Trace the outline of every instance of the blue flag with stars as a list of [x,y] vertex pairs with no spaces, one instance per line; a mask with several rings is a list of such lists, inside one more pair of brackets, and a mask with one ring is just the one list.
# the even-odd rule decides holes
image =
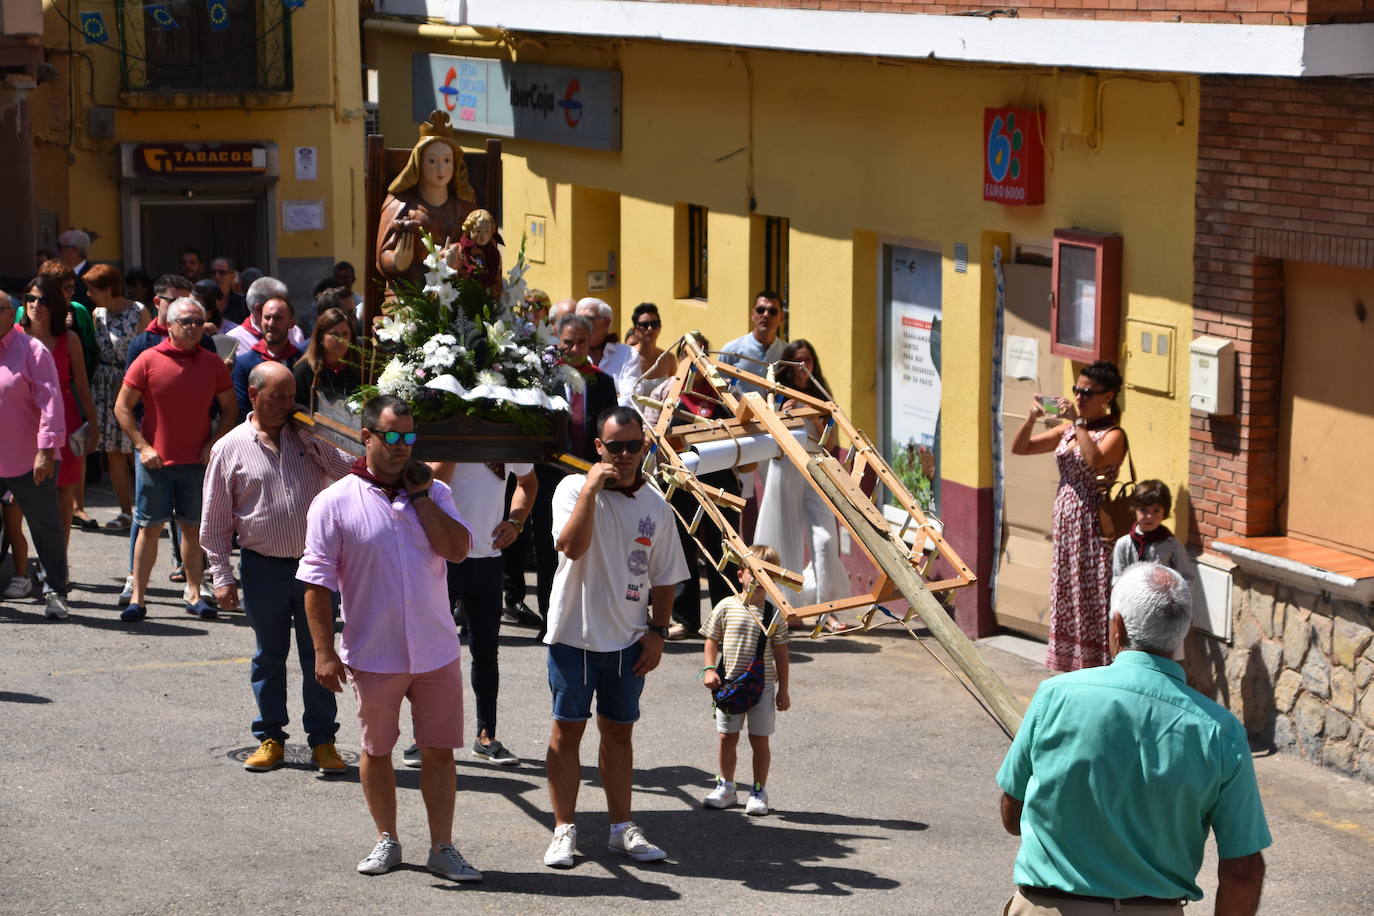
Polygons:
[[227,30],[230,26],[228,9],[226,0],[206,0],[210,29],[214,31]]
[[283,6],[289,10],[297,10],[305,5],[306,0],[283,0]]
[[167,30],[178,29],[179,25],[170,12],[166,4],[149,4],[144,6],[145,16],[160,30]]
[[87,43],[104,43],[108,41],[110,36],[104,22],[102,12],[80,12],[80,26]]

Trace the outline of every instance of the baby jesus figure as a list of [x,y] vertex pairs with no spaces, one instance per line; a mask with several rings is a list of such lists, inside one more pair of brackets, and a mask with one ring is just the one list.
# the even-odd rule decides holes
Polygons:
[[470,213],[463,222],[463,233],[458,244],[458,264],[453,265],[464,275],[473,278],[486,287],[498,298],[502,295],[503,288],[500,252],[494,240],[496,229],[495,220],[491,213],[482,208]]

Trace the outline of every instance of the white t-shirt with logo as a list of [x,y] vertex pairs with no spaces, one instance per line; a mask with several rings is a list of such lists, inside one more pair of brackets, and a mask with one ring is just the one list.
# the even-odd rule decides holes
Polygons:
[[[688,570],[677,532],[675,516],[660,494],[646,483],[632,495],[603,489],[596,496],[593,534],[587,553],[574,562],[561,553],[551,593],[546,644],[561,644],[590,651],[615,652],[632,646],[647,631],[652,587],[672,585],[687,578]],[[552,500],[552,537],[556,542],[572,514],[587,478],[582,475],[569,475],[558,484]]]
[[505,517],[506,474],[522,477],[533,472],[533,465],[526,463],[511,463],[503,465],[505,473],[498,477],[485,463],[457,463],[448,483],[460,515],[466,520],[472,533],[472,544],[468,556],[472,558],[487,558],[500,556],[501,552],[492,546],[492,532]]

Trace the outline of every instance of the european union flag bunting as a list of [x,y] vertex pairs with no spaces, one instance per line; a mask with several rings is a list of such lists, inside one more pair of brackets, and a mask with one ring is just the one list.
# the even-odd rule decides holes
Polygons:
[[80,12],[80,26],[87,43],[104,43],[108,41],[110,36],[104,22],[102,12]]
[[144,6],[145,16],[160,30],[172,30],[180,27],[168,8],[167,4],[149,4]]
[[226,30],[230,27],[229,12],[226,0],[206,0],[210,29],[214,31]]

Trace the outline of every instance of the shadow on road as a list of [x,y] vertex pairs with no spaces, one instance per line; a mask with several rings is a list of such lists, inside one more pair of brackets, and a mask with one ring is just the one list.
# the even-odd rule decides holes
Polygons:
[[8,691],[0,691],[0,702],[5,702],[27,704],[47,704],[53,702],[50,698],[34,694]]

